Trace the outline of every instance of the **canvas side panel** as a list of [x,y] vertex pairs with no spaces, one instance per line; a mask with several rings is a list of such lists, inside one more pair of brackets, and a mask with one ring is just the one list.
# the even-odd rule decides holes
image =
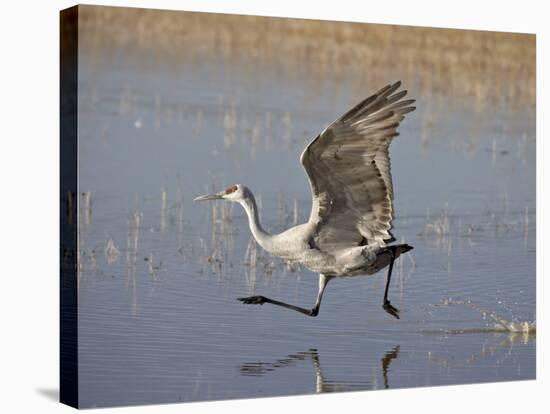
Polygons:
[[78,408],[78,297],[77,293],[78,285],[77,279],[78,253],[77,228],[78,224],[77,213],[77,154],[78,142],[77,131],[78,121],[77,117],[78,77],[78,6],[61,11],[60,16],[60,162],[60,307],[60,402]]

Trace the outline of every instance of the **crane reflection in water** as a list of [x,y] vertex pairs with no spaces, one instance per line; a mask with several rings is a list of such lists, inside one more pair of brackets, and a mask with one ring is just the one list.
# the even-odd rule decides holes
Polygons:
[[[317,349],[309,349],[308,351],[291,354],[284,358],[279,359],[273,362],[265,362],[245,363],[240,368],[241,375],[261,377],[276,370],[309,360],[312,362],[315,372],[316,379],[315,386],[315,392],[319,393],[338,392],[360,390],[374,389],[378,388],[375,379],[368,379],[355,381],[345,380],[339,381],[327,380],[322,370],[319,353]],[[381,360],[381,367],[383,382],[383,388],[387,389],[390,388],[388,376],[389,372],[389,368],[392,361],[398,358],[399,354],[400,346],[397,345],[385,353]]]

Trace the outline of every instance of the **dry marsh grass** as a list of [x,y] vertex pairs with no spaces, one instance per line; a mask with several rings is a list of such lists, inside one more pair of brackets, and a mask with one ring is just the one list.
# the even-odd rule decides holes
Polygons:
[[327,79],[336,82],[352,74],[357,85],[371,84],[384,84],[397,77],[415,85],[416,93],[473,100],[475,106],[502,104],[535,108],[535,35],[375,24],[339,22],[144,9],[91,6],[80,6],[79,22],[80,32],[80,47],[89,52],[121,49],[154,55],[153,62],[160,65],[185,63],[191,61],[200,63],[202,59],[221,58],[225,61],[245,61],[267,70],[306,73],[313,82]]

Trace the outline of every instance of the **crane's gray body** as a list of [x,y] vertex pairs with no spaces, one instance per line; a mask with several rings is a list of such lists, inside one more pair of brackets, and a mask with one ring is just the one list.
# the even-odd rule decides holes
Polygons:
[[312,244],[317,227],[311,223],[306,223],[291,228],[279,234],[273,235],[267,240],[260,236],[258,240],[261,247],[276,256],[291,262],[297,262],[314,272],[336,277],[366,275],[374,274],[389,264],[390,260],[390,254],[384,254],[385,250],[377,245],[356,246],[344,248],[339,251],[327,252],[321,250]]

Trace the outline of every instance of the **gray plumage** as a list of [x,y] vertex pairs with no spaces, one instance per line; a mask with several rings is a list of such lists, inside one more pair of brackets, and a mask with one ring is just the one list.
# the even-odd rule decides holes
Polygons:
[[395,240],[391,232],[394,215],[392,178],[390,168],[389,145],[398,134],[397,129],[405,114],[414,110],[414,99],[403,100],[408,91],[397,91],[402,82],[396,82],[381,89],[358,104],[324,129],[303,151],[300,160],[308,176],[312,194],[312,208],[308,222],[294,227],[275,235],[268,234],[260,224],[255,200],[251,191],[245,185],[235,185],[219,193],[199,197],[195,200],[224,199],[240,203],[247,213],[252,234],[261,247],[271,253],[284,259],[298,262],[313,271],[320,273],[319,293],[314,308],[306,309],[260,296],[241,298],[244,303],[253,304],[270,303],[292,309],[311,316],[317,315],[324,290],[328,281],[335,277],[363,275],[372,274],[389,265],[388,277],[383,308],[398,319],[398,312],[386,298],[393,261],[401,254],[413,248],[408,245],[387,245]]

